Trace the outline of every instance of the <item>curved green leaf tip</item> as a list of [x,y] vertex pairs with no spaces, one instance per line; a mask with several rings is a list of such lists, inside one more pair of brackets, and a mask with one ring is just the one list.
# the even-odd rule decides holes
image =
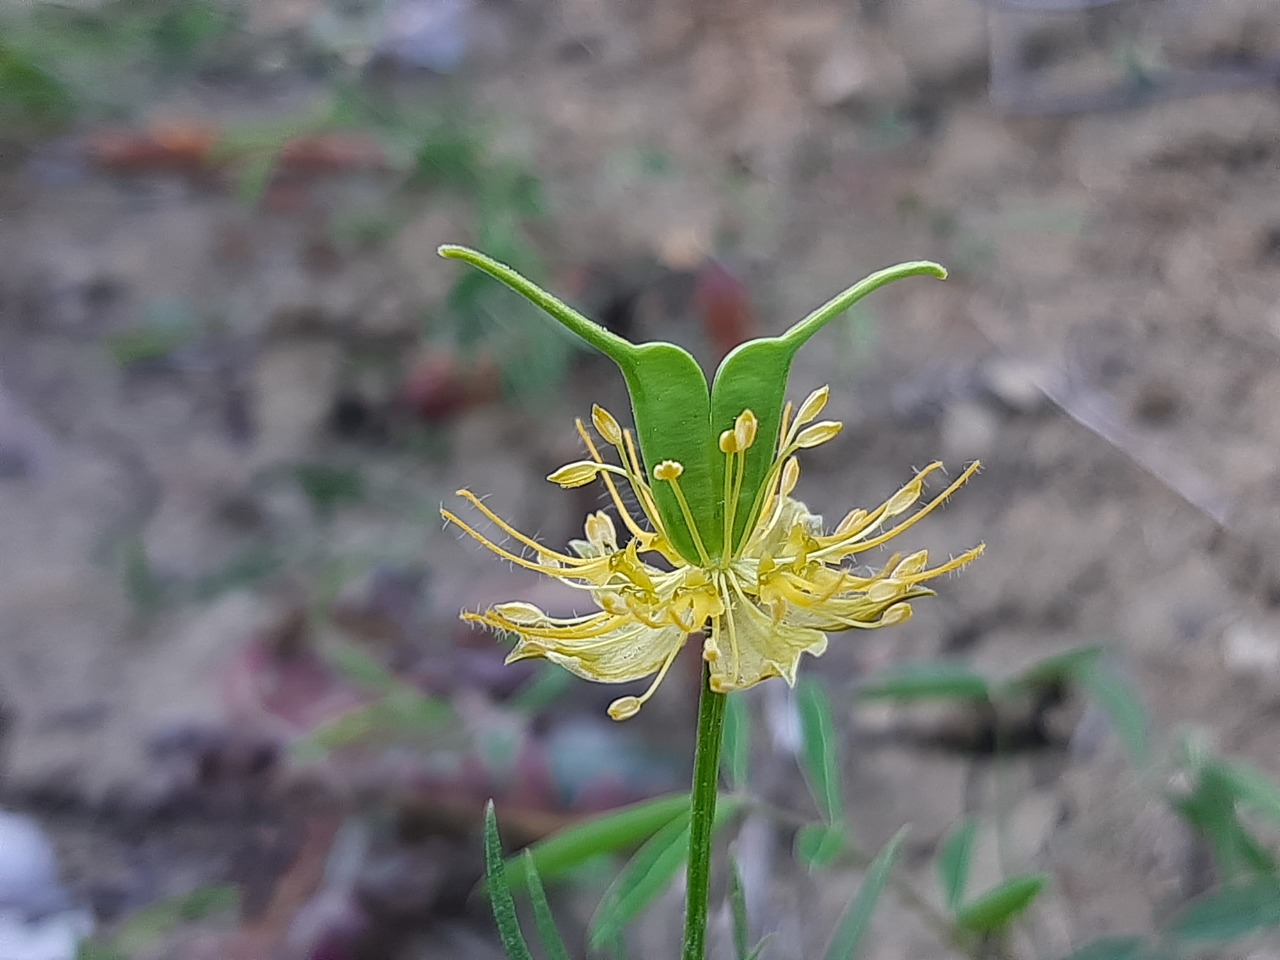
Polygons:
[[[680,484],[710,560],[720,561],[741,543],[760,489],[775,455],[791,363],[798,350],[818,331],[870,293],[895,280],[913,276],[948,277],[944,267],[929,261],[906,262],[877,272],[840,293],[779,336],[760,338],[739,345],[723,359],[711,385],[691,354],[676,345],[659,341],[635,345],[591,320],[505,265],[469,248],[448,243],[437,248],[441,257],[467,262],[520,294],[618,365],[628,386],[640,449],[647,473],[664,460],[678,461],[683,467]],[[758,417],[756,443],[748,450],[734,514],[734,528],[725,539],[725,459],[718,447],[718,437],[748,408]],[[692,564],[701,562],[696,537],[689,528],[680,504],[669,484],[652,482],[657,509],[677,551]]]

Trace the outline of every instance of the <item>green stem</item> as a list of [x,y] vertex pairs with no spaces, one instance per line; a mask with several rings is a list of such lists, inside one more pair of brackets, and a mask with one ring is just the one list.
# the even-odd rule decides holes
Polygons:
[[688,863],[686,919],[682,960],[704,960],[705,952],[712,846],[719,777],[720,757],[727,696],[711,691],[708,685],[709,669],[704,667],[701,690],[691,800],[690,839]]

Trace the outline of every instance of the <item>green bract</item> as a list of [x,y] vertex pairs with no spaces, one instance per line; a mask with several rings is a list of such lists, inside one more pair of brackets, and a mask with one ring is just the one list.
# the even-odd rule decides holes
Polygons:
[[[466,247],[441,245],[440,256],[467,261],[529,300],[620,366],[629,391],[638,441],[647,473],[664,460],[683,464],[680,482],[704,544],[713,561],[724,555],[724,458],[717,444],[722,432],[733,429],[736,417],[749,408],[758,419],[758,437],[746,454],[746,466],[734,518],[733,542],[739,541],[751,518],[751,510],[772,461],[778,438],[791,362],[800,347],[826,324],[873,291],[899,278],[922,275],[945,279],[946,270],[932,261],[911,261],[879,271],[840,293],[780,336],[760,338],[741,344],[724,358],[710,386],[694,358],[684,349],[666,342],[634,344],[600,326],[505,265]],[[691,563],[698,563],[698,552],[672,489],[667,483],[652,483],[656,505],[677,551]]]

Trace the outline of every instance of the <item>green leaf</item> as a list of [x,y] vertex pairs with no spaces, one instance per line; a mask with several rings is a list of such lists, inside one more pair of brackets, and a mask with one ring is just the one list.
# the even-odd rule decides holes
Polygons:
[[[743,343],[726,355],[715,375],[711,389],[710,426],[713,440],[732,427],[738,415],[749,408],[759,420],[756,442],[746,453],[744,479],[735,514],[733,543],[740,542],[747,526],[752,520],[753,505],[776,451],[790,368],[795,355],[812,336],[867,295],[895,280],[911,276],[929,275],[944,280],[947,272],[937,264],[920,261],[897,265],[875,273],[843,291],[778,337],[760,338]],[[724,457],[714,457],[716,490],[723,487]]]
[[[617,938],[629,922],[637,916],[661,894],[687,859],[689,844],[689,816],[683,815],[658,831],[630,860],[603,896],[590,935],[591,947],[598,949]],[[713,829],[719,829],[741,807],[741,799],[734,797],[719,797],[717,804]]]
[[212,885],[199,888],[187,894],[163,899],[135,913],[112,938],[111,947],[126,956],[134,956],[151,946],[156,939],[183,923],[190,923],[216,914],[232,912],[238,909],[240,897],[238,889],[232,885]]
[[601,901],[589,935],[592,948],[597,949],[619,937],[626,925],[666,888],[687,857],[689,841],[689,817],[683,816],[664,827],[643,845],[606,891]]
[[1211,774],[1216,776],[1237,801],[1273,821],[1280,823],[1280,787],[1257,768],[1239,761],[1215,760],[1206,765],[1202,775]]
[[[689,798],[687,792],[663,796],[618,809],[584,820],[533,845],[529,849],[541,877],[548,880],[565,875],[579,865],[596,856],[638,846],[675,819],[688,814]],[[527,883],[521,859],[507,865],[512,886],[521,887]]]
[[903,828],[884,848],[870,865],[854,898],[842,915],[836,930],[824,954],[824,960],[851,960],[855,955],[872,916],[876,905],[884,890],[891,870],[898,857],[907,829]]
[[730,857],[730,872],[728,896],[731,911],[732,933],[736,960],[747,960],[749,928],[746,910],[745,894],[736,858]]
[[390,693],[400,688],[400,683],[390,671],[374,657],[350,644],[343,644],[328,652],[327,657],[334,668],[346,678],[360,685],[384,694]]
[[1077,682],[1081,671],[1092,667],[1103,654],[1104,650],[1100,645],[1092,645],[1070,651],[1038,661],[1020,674],[1007,682],[1006,688],[1010,690],[1029,689],[1037,689],[1058,684]]
[[1133,936],[1120,936],[1103,938],[1086,945],[1073,952],[1061,960],[1163,960],[1159,955],[1148,950],[1142,938]]
[[534,960],[520,929],[514,901],[508,881],[493,801],[486,804],[485,818],[484,845],[487,885],[493,913],[504,951],[509,960]]
[[803,825],[797,832],[795,843],[795,855],[811,869],[828,866],[845,848],[847,839],[846,830],[843,824],[812,823]]
[[1274,878],[1260,878],[1248,883],[1229,886],[1212,892],[1194,901],[1176,921],[1171,931],[1172,936],[1187,943],[1225,943],[1264,929],[1280,927],[1280,883]]
[[1249,873],[1270,874],[1276,870],[1275,857],[1259,843],[1240,821],[1236,811],[1236,796],[1230,783],[1223,778],[1220,765],[1207,761],[1198,771],[1194,789],[1189,795],[1173,799],[1170,804],[1184,819],[1204,837],[1212,849],[1220,874],[1229,879]]
[[1150,752],[1148,723],[1142,703],[1128,682],[1102,659],[1096,659],[1091,663],[1084,665],[1076,673],[1077,680],[1088,695],[1106,715],[1134,763],[1141,765],[1148,761]]
[[554,920],[546,894],[531,854],[526,850],[523,855],[529,894],[542,947],[549,960],[569,960],[568,953]]
[[832,710],[827,695],[820,685],[810,680],[803,680],[797,685],[796,694],[803,739],[802,764],[810,790],[820,811],[830,824],[843,818],[844,808],[839,750]]
[[[700,525],[703,546],[712,557],[719,557],[722,538],[721,504],[722,492],[714,482],[722,457],[710,434],[710,391],[705,376],[690,353],[672,344],[661,342],[634,345],[590,320],[505,265],[466,247],[447,245],[439,247],[441,257],[463,260],[514,290],[619,365],[630,394],[640,449],[649,474],[661,460],[676,460],[685,467],[678,483]],[[651,483],[657,508],[676,549],[691,563],[700,563],[699,551],[670,483]]]
[[[707,556],[717,560],[731,545],[724,544],[725,458],[718,449],[718,438],[744,410],[751,409],[758,419],[757,438],[747,454],[731,537],[733,544],[741,540],[775,453],[791,360],[800,347],[825,325],[869,293],[898,278],[917,275],[947,276],[939,265],[923,262],[906,263],[883,270],[848,288],[779,337],[758,339],[742,344],[724,358],[711,385],[691,355],[680,347],[661,342],[634,345],[588,319],[502,263],[465,247],[445,245],[438,248],[441,257],[464,260],[520,294],[612,360],[621,368],[630,394],[640,448],[650,475],[655,464],[670,458],[684,465],[680,482]],[[691,563],[699,563],[700,551],[671,486],[663,481],[652,485],[657,508],[676,549]]]
[[938,860],[939,881],[947,908],[954,911],[964,898],[971,864],[973,849],[979,825],[975,818],[967,818],[943,841]]
[[984,677],[965,666],[944,660],[905,664],[880,672],[858,688],[857,696],[864,700],[887,699],[905,702],[932,700],[987,700],[990,696],[990,686]]
[[979,933],[990,933],[1004,928],[1026,910],[1047,885],[1050,879],[1047,874],[1024,874],[1010,878],[958,910],[955,915],[956,923],[959,928]]
[[745,789],[747,785],[750,754],[751,716],[744,697],[734,696],[728,699],[726,706],[723,735],[723,765],[725,775],[729,783],[739,790]]

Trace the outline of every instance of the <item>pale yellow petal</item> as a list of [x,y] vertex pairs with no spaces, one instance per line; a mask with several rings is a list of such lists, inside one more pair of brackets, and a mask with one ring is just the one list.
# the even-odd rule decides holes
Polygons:
[[784,622],[775,624],[772,617],[757,606],[754,601],[739,593],[731,597],[720,623],[721,627],[717,645],[719,656],[709,661],[711,673],[710,686],[716,692],[727,692],[749,687],[770,677],[783,677],[789,684],[794,683],[799,661],[804,653],[819,657],[827,648],[827,638],[821,631]]

